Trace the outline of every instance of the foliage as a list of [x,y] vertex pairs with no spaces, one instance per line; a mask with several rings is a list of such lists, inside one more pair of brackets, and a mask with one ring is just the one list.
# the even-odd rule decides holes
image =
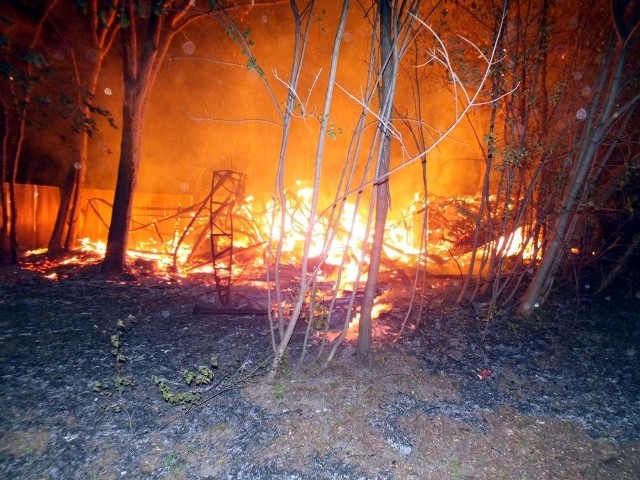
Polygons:
[[119,400],[116,404],[108,405],[106,408],[114,410],[116,412],[126,411],[122,399],[122,395],[125,388],[135,386],[132,377],[124,376],[122,372],[124,365],[127,359],[124,353],[122,341],[123,337],[132,323],[135,322],[135,316],[130,315],[124,320],[118,319],[116,323],[117,329],[117,333],[110,336],[111,354],[113,358],[113,365],[115,372],[110,386],[109,381],[98,381],[94,383],[92,389],[94,392],[106,397],[110,397],[117,393]]
[[[321,330],[327,326],[329,317],[329,311],[323,295],[314,284],[311,288],[304,292],[304,303],[299,317],[308,324],[310,323],[312,328],[316,330]],[[284,309],[289,317],[292,313],[294,304],[301,294],[301,286],[299,281],[292,284],[288,290],[290,296],[290,300],[284,303]]]
[[273,388],[274,394],[274,399],[280,402],[284,400],[286,391],[286,389],[285,385],[281,383],[276,383]]
[[188,386],[194,386],[189,390],[177,392],[171,387],[168,380],[154,376],[153,380],[165,402],[174,405],[183,405],[197,403],[202,400],[202,390],[199,386],[210,385],[215,376],[213,370],[218,369],[218,360],[214,356],[208,365],[199,365],[192,371],[186,369],[183,373],[183,381]]
[[[214,383],[215,375],[214,371],[218,370],[218,358],[212,357],[208,365],[200,365],[191,370],[185,370],[182,374],[182,382],[172,382],[162,377],[154,376],[153,381],[164,401],[175,406],[185,406],[189,408],[198,406],[223,393],[237,388],[247,383],[258,376],[266,368],[268,361],[262,361],[250,368],[252,362],[248,359],[242,362],[237,360],[234,370],[229,370]],[[185,385],[192,388],[184,389]]]
[[[62,118],[69,120],[70,127],[72,131],[79,134],[84,133],[90,138],[99,131],[98,124],[94,116],[101,117],[105,119],[111,128],[118,129],[115,119],[109,110],[101,107],[95,103],[94,95],[89,90],[82,93],[79,104],[74,98],[65,92],[60,93],[58,101],[58,110]],[[62,132],[59,136],[64,142],[68,142],[69,138]]]

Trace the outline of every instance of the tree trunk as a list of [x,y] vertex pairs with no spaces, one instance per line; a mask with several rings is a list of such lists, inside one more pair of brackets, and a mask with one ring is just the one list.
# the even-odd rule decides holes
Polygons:
[[[73,185],[69,185],[71,192],[70,204],[68,206],[68,227],[64,242],[63,248],[66,252],[72,249],[77,237],[77,226],[80,207],[80,201],[82,190],[84,186],[87,168],[87,158],[89,135],[87,132],[83,132],[79,140],[80,142],[76,161],[71,167],[73,170]],[[97,75],[98,71],[96,71],[95,81],[92,88],[92,92],[94,92],[97,84]],[[87,109],[86,115],[90,114]]]
[[[622,82],[622,77],[626,56],[626,48],[617,49],[612,46],[609,50],[608,59],[616,58],[613,68],[609,62],[602,70],[596,92],[604,92],[604,101],[600,106],[597,95],[588,113],[587,122],[582,132],[579,149],[575,154],[574,166],[562,199],[562,208],[554,223],[554,227],[550,233],[548,244],[540,264],[520,302],[519,313],[525,316],[531,316],[541,296],[549,287],[564,254],[563,248],[572,235],[577,213],[576,209],[580,202],[581,194],[588,180],[588,175],[594,164],[599,147],[606,133]],[[605,85],[608,78],[609,84]]]
[[123,103],[121,149],[113,204],[105,255],[102,265],[102,272],[108,275],[122,273],[125,269],[127,244],[133,204],[133,198],[139,168],[143,121],[148,103],[148,95],[152,88],[163,57],[170,42],[171,35],[167,36],[161,48],[159,43],[164,19],[155,12],[148,17],[145,32],[138,39],[138,28],[143,25],[136,25],[137,12],[133,2],[125,2],[126,14],[131,22],[129,26],[121,30],[124,90]]
[[2,125],[3,129],[2,150],[0,154],[0,204],[2,212],[2,224],[0,227],[0,265],[6,265],[10,264],[9,223],[9,194],[7,181],[7,173],[8,169],[7,160],[7,145],[9,132],[8,125],[8,109],[2,101]]
[[75,162],[69,166],[68,172],[61,190],[60,202],[54,226],[48,245],[48,255],[57,256],[64,250],[63,239],[65,230],[70,222],[69,217],[69,210],[74,191],[77,186],[77,171]]
[[73,167],[76,171],[74,188],[72,190],[72,197],[69,209],[69,216],[67,233],[65,237],[64,246],[64,251],[69,251],[72,249],[77,237],[77,227],[80,208],[80,202],[82,190],[84,186],[86,174],[87,162],[87,137],[83,136],[84,145],[83,150],[79,153],[78,162]]
[[16,264],[19,258],[17,236],[18,213],[15,198],[15,186],[22,147],[24,142],[26,119],[26,107],[30,99],[29,95],[21,96],[20,89],[24,87],[18,84],[8,76],[0,75],[0,97],[2,101],[3,122],[2,145],[0,154],[2,163],[2,211],[3,219],[0,246],[0,261],[4,264]]
[[108,274],[120,273],[125,269],[127,241],[132,210],[133,198],[139,166],[143,115],[143,96],[138,94],[138,89],[133,86],[125,88],[125,98],[123,108],[123,132],[121,142],[121,151],[113,206],[106,251],[102,267],[103,273]]
[[[25,129],[24,112],[20,112],[19,108],[5,104],[4,109],[5,113],[4,122],[5,129],[2,148],[3,166],[3,220],[2,243],[2,256],[1,261],[5,264],[18,264],[19,256],[17,234],[18,214],[15,196],[15,188],[21,151],[23,146]],[[8,181],[8,185],[4,187],[4,181]],[[15,100],[15,93],[12,89],[12,95]]]
[[380,57],[382,70],[382,84],[380,90],[380,99],[381,113],[380,118],[381,140],[376,171],[376,178],[382,179],[374,184],[376,211],[373,240],[368,275],[361,308],[358,332],[357,353],[362,356],[370,353],[372,344],[372,314],[384,239],[384,233],[390,201],[390,194],[387,176],[389,172],[390,158],[390,126],[393,101],[397,59],[392,49],[393,45],[392,34],[392,20],[390,0],[379,0],[378,5],[380,20]]
[[140,15],[139,2],[125,1],[123,5],[123,14],[130,22],[128,26],[121,29],[122,37],[122,52],[124,87],[121,150],[113,207],[105,256],[102,266],[103,273],[114,274],[123,272],[125,267],[127,240],[132,211],[133,197],[139,168],[141,147],[142,127],[149,100],[149,95],[173,37],[184,28],[197,19],[203,18],[204,14],[197,14],[187,17],[186,13],[194,6],[196,2],[175,2],[181,5],[169,5],[174,2],[153,2],[156,7],[148,12],[146,17]]
[[7,171],[6,150],[5,145],[7,140],[8,130],[7,109],[3,100],[0,104],[2,116],[0,126],[2,129],[3,135],[0,153],[0,205],[2,220],[0,227],[0,265],[7,265],[9,261],[8,223],[9,221],[8,189],[5,181],[7,177]]
[[[49,241],[48,250],[48,255],[57,255],[64,251],[68,251],[72,248],[75,241],[76,227],[78,216],[80,195],[83,187],[86,173],[88,141],[88,133],[84,130],[78,133],[77,144],[74,150],[75,156],[68,168],[68,172],[61,190],[61,197],[54,227]],[[89,110],[85,105],[80,114],[87,118],[91,115]],[[94,85],[92,92],[96,90]],[[97,80],[97,71],[95,76]]]
[[[268,378],[273,379],[282,361],[296,325],[299,320],[302,307],[309,287],[307,271],[308,267],[309,248],[313,232],[313,220],[315,216],[319,181],[327,129],[327,122],[330,112],[341,44],[346,23],[350,4],[350,0],[343,0],[341,15],[335,36],[323,115],[324,120],[321,124],[316,155],[316,168],[314,190],[314,198],[309,215],[310,225],[305,243],[301,271],[300,291],[290,321],[285,331],[283,328],[281,302],[281,287],[278,272],[280,265],[281,246],[278,247],[275,264],[276,276],[276,287],[278,307],[278,324],[280,332],[280,341],[275,350],[271,368]],[[298,39],[302,40],[306,35],[309,23],[305,28],[305,36],[300,31],[300,16],[295,2],[291,2],[296,26],[296,45],[294,49],[294,62],[292,66],[291,89],[288,96],[285,120],[285,128],[283,132],[283,149],[281,150],[278,173],[278,190],[281,196],[284,192],[282,182],[286,143],[290,132],[289,127],[295,91],[299,78],[299,72],[304,56],[304,44],[298,45]],[[282,214],[285,214],[286,203],[281,199]],[[307,349],[305,345],[300,358],[301,363]],[[284,225],[281,224],[281,235],[284,235]]]
[[[79,210],[79,202],[86,174],[89,132],[83,127],[77,135],[77,146],[75,150],[76,158],[72,159],[65,182],[62,188],[61,199],[53,231],[49,242],[48,253],[54,255],[71,249],[76,239],[77,223]],[[105,57],[109,53],[120,27],[115,11],[104,10],[97,0],[90,0],[88,4],[88,15],[91,31],[92,47],[98,54],[96,63],[89,63],[86,69],[78,69],[74,60],[74,65],[78,91],[77,100],[80,110],[79,114],[86,119],[90,117],[92,112],[88,104],[94,97],[97,87],[98,80]],[[72,57],[75,54],[71,48]]]
[[20,160],[22,147],[24,142],[25,128],[25,122],[21,120],[16,124],[17,135],[9,151],[9,158],[12,162],[12,174],[9,185],[10,222],[9,235],[9,260],[11,264],[17,264],[19,259],[19,252],[17,236],[18,215],[17,204],[15,196],[15,187],[17,180],[18,169]]

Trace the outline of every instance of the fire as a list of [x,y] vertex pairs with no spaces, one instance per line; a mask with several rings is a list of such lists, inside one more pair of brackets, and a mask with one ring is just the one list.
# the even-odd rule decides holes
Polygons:
[[81,250],[85,252],[93,252],[102,255],[106,254],[106,243],[102,241],[98,240],[99,241],[93,241],[86,237],[79,240]]
[[[359,303],[367,277],[372,236],[372,226],[367,224],[367,215],[354,202],[346,201],[332,209],[322,205],[312,216],[313,190],[300,184],[297,192],[286,192],[283,202],[270,201],[261,208],[251,195],[228,204],[229,209],[217,217],[214,230],[213,209],[204,212],[193,207],[178,208],[178,213],[154,220],[144,228],[137,227],[130,237],[135,244],[126,254],[134,269],[154,271],[176,280],[194,273],[211,273],[215,279],[221,301],[224,295],[220,291],[239,279],[246,270],[254,268],[261,273],[269,256],[272,262],[277,247],[281,250],[280,266],[300,267],[306,241],[308,249],[309,270],[321,292],[316,300],[322,301],[324,311],[307,316],[326,318],[329,323],[332,316],[339,320],[345,312],[344,303],[337,312],[328,310],[331,295],[344,302],[353,291],[356,296],[353,312],[348,320],[347,340],[356,338],[360,318]],[[397,270],[418,265],[426,259],[428,265],[439,273],[458,273],[469,265],[473,249],[475,221],[479,203],[473,197],[452,197],[426,200],[417,193],[409,208],[390,218],[385,232],[382,268]],[[529,261],[540,255],[529,226],[521,226],[512,232],[492,241],[478,245],[478,255],[491,251],[504,258],[516,256]],[[57,262],[56,266],[97,263],[107,250],[105,242],[82,237],[78,254]],[[393,306],[381,296],[375,299],[371,315],[374,321]],[[42,273],[53,282],[65,276],[54,267]],[[330,339],[339,335],[334,329],[327,332]],[[423,226],[424,213],[429,213],[428,221]],[[419,250],[426,243],[426,254]]]
[[[283,263],[295,265],[300,263],[306,240],[308,242],[309,258],[322,259],[332,272],[331,278],[335,278],[339,269],[341,288],[357,281],[366,281],[367,275],[366,269],[358,275],[360,263],[365,265],[369,263],[368,251],[372,238],[372,234],[364,216],[357,209],[354,202],[346,202],[341,206],[339,218],[331,219],[331,210],[327,209],[323,215],[311,217],[311,203],[313,191],[310,187],[301,187],[293,194],[287,195],[285,212],[283,217],[282,206],[270,200],[263,215],[255,216],[254,210],[249,201],[245,202],[244,212],[251,215],[251,221],[257,225],[262,238],[269,238],[270,230],[275,243],[272,247],[279,246],[283,255]],[[384,251],[386,258],[408,264],[419,251],[413,244],[411,235],[405,224],[392,222],[386,232]],[[311,235],[306,235],[311,229]]]
[[[301,265],[305,242],[309,242],[308,254],[316,280],[338,282],[337,289],[353,289],[355,283],[367,281],[371,232],[365,213],[353,201],[347,201],[331,210],[322,204],[315,215],[311,214],[313,189],[299,182],[297,191],[284,193],[284,215],[282,202],[271,201],[261,207],[251,195],[230,204],[229,215],[233,217],[233,234],[215,234],[215,246],[211,247],[210,211],[178,207],[178,213],[154,220],[143,229],[136,227],[131,239],[136,243],[127,253],[130,262],[147,262],[159,271],[205,273],[218,269],[237,276],[248,268],[263,268],[269,248],[273,257],[276,247],[281,248],[281,265]],[[423,195],[416,193],[409,207],[388,221],[383,247],[384,265],[415,266],[422,260],[420,249],[421,237],[425,234],[429,266],[442,273],[451,272],[451,265],[466,269],[472,248],[471,234],[479,200],[472,197],[429,198],[428,202]],[[492,249],[504,257],[519,255],[524,259],[533,260],[536,243],[526,227],[521,227],[490,244]],[[80,251],[105,255],[105,242],[84,238],[80,240]],[[423,231],[422,218],[426,209],[429,213],[428,230]],[[212,247],[216,257],[213,263]]]
[[507,257],[511,256],[520,255],[525,259],[533,259],[535,255],[540,256],[540,252],[535,253],[535,244],[533,236],[524,236],[524,227],[520,227],[507,236],[502,236],[498,239],[496,249],[503,257]]
[[[352,340],[357,338],[357,335],[360,318],[360,313],[358,312],[351,321],[350,320],[345,340]],[[387,303],[379,303],[375,302],[372,308],[371,315],[372,320],[377,320],[382,313],[388,312],[392,310],[392,305]]]
[[[360,290],[367,279],[372,233],[371,225],[367,225],[367,212],[353,201],[346,201],[332,209],[322,204],[312,216],[313,189],[299,182],[297,191],[284,193],[284,202],[273,200],[261,207],[252,196],[210,202],[221,207],[203,209],[210,203],[204,202],[177,209],[177,213],[154,219],[147,225],[135,227],[130,238],[135,244],[127,253],[129,262],[139,269],[165,273],[173,278],[196,273],[213,273],[218,283],[229,285],[249,269],[264,270],[266,258],[273,260],[276,247],[281,249],[280,266],[301,266],[305,243],[308,242],[309,271],[317,282],[323,282],[340,295],[345,291]],[[397,269],[416,266],[426,260],[431,272],[459,274],[470,262],[479,201],[472,197],[426,198],[416,193],[410,206],[389,219],[384,238],[382,268]],[[530,228],[524,226],[492,242],[479,245],[480,254],[488,248],[503,257],[518,256],[529,261],[539,254]],[[104,256],[106,249],[105,242],[82,238],[79,251]],[[66,258],[65,263],[86,263],[88,256]],[[391,307],[380,303],[374,307],[373,318]],[[425,212],[429,214],[426,225],[422,223]],[[426,240],[426,254],[419,250]]]

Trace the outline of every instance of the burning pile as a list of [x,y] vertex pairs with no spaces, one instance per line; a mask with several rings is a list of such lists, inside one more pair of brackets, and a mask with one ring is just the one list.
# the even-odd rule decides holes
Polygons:
[[[311,202],[313,190],[299,184],[299,190],[284,192],[284,200],[260,205],[244,192],[245,175],[232,171],[220,171],[213,174],[210,191],[201,201],[186,207],[177,207],[175,212],[156,218],[157,210],[146,214],[152,221],[132,224],[129,257],[137,266],[182,275],[205,272],[212,274],[221,293],[221,300],[228,299],[230,284],[243,273],[255,268],[263,272],[267,264],[273,265],[277,251],[279,271],[285,283],[294,280],[299,273],[305,242],[309,241],[307,261],[315,279],[340,290],[357,290],[357,282],[366,282],[370,236],[366,215],[357,210],[355,203],[347,201],[325,210],[311,218]],[[410,205],[394,216],[390,215],[383,248],[382,269],[389,271],[398,271],[426,265],[431,274],[464,274],[474,248],[493,246],[491,232],[481,227],[476,231],[480,203],[475,197],[427,197],[416,194]],[[522,245],[522,227],[514,232],[497,240],[497,248],[505,257],[518,254],[531,255],[531,245]],[[104,243],[83,238],[82,249],[104,255]],[[95,205],[96,199],[91,199],[87,205],[104,222]]]
[[[211,192],[202,201],[187,207],[178,207],[175,213],[132,227],[132,235],[137,239],[128,253],[133,260],[140,258],[155,262],[157,269],[190,272],[215,272],[225,268],[231,275],[238,274],[250,267],[264,267],[271,238],[280,244],[281,252],[280,265],[295,266],[300,264],[304,244],[311,224],[309,258],[323,263],[320,269],[328,280],[340,267],[344,283],[354,281],[361,254],[370,240],[365,216],[357,211],[354,203],[344,202],[339,218],[335,219],[335,210],[326,210],[310,222],[311,188],[300,187],[296,192],[285,192],[285,212],[272,201],[263,206],[257,205],[252,196],[242,197],[243,180],[226,172],[216,172]],[[478,199],[470,196],[448,197],[430,196],[426,202],[417,193],[412,203],[388,223],[383,250],[383,265],[390,269],[417,266],[421,260],[421,238],[423,230],[427,233],[425,258],[433,273],[461,273],[455,269],[464,266],[472,249],[479,204]],[[522,246],[520,229],[507,238],[500,238],[499,243],[508,245],[504,255],[515,255]],[[82,239],[82,249],[104,253],[104,242]],[[480,231],[478,246],[486,245],[491,238],[488,232]],[[366,280],[366,270],[360,280]]]

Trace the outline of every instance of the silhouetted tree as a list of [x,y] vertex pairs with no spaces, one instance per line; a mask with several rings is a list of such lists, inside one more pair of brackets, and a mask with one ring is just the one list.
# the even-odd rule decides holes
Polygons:
[[27,122],[27,110],[33,97],[33,89],[40,81],[47,63],[43,54],[36,50],[43,24],[58,1],[54,0],[42,11],[38,5],[25,5],[19,2],[7,2],[0,11],[0,100],[2,104],[3,126],[2,148],[0,155],[0,203],[2,211],[2,225],[0,229],[0,264],[18,263],[19,256],[17,236],[18,213],[15,195],[15,186],[25,138],[25,130]]
[[[89,119],[96,113],[110,117],[108,113],[94,105],[94,97],[103,63],[113,44],[120,26],[118,15],[112,1],[98,0],[76,1],[76,4],[82,17],[81,24],[86,30],[83,34],[75,32],[74,38],[61,39],[60,43],[65,44],[74,70],[72,73],[75,80],[75,119],[73,127],[75,135],[69,139],[73,147],[73,154],[70,159],[67,172],[61,191],[60,203],[54,227],[48,245],[48,254],[55,255],[72,247],[74,242],[79,209],[80,194],[83,187],[86,174],[88,141],[94,130],[94,123]],[[89,45],[96,55],[88,57],[76,54],[75,49],[78,43],[84,46]],[[69,5],[63,5],[62,14],[68,13]]]
[[[173,38],[189,24],[210,14],[213,10],[225,8],[225,2],[213,0],[200,2],[192,0],[154,0],[147,2],[141,2],[130,0],[121,0],[115,4],[121,32],[124,88],[121,147],[112,213],[105,256],[102,265],[103,273],[112,274],[122,272],[125,267],[127,240],[131,218],[133,198],[139,169],[142,138],[142,129],[151,91]],[[246,4],[253,6],[258,5],[268,5],[279,2],[254,0],[232,4],[233,8]]]
[[388,211],[390,207],[389,174],[391,144],[391,124],[396,84],[400,60],[406,48],[403,37],[413,22],[421,3],[419,0],[408,1],[378,0],[377,4],[379,21],[380,62],[379,109],[378,119],[381,136],[376,162],[374,187],[375,205],[375,218],[367,281],[362,302],[358,334],[357,352],[361,355],[370,353],[372,344],[372,310],[375,299]]
[[634,111],[635,106],[640,102],[640,94],[632,94],[622,103],[622,92],[626,86],[635,84],[626,75],[630,68],[633,75],[638,75],[637,68],[628,66],[627,60],[636,39],[640,22],[640,4],[625,0],[611,0],[613,26],[600,68],[593,87],[593,97],[589,109],[578,110],[577,117],[585,123],[569,158],[571,166],[551,229],[546,240],[546,247],[541,261],[520,302],[519,312],[524,315],[531,315],[543,294],[550,288],[558,268],[566,260],[568,247],[571,243],[582,211],[589,196],[590,176],[602,165],[608,161],[607,149],[602,149],[602,143],[611,129]]

